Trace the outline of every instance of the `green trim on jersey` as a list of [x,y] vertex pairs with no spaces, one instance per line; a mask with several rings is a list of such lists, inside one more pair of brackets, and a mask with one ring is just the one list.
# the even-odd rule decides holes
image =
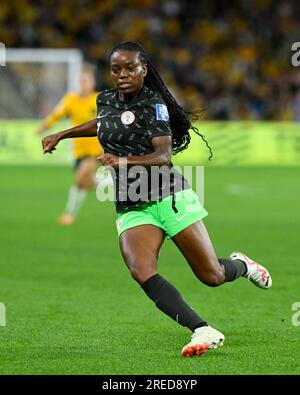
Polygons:
[[201,220],[209,214],[207,212],[199,201],[197,194],[191,189],[186,189],[175,193],[175,200],[178,212],[176,214],[172,207],[172,195],[169,196],[159,201],[142,204],[137,208],[123,211],[117,216],[116,223],[119,236],[125,231],[131,228],[142,225],[149,224],[162,228],[165,232],[168,240],[190,225]]

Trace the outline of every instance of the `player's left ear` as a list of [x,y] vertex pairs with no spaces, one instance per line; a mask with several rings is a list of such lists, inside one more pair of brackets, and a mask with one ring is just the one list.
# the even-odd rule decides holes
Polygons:
[[147,64],[143,65],[143,76],[144,78],[147,74],[148,68],[147,70],[147,65],[145,65]]

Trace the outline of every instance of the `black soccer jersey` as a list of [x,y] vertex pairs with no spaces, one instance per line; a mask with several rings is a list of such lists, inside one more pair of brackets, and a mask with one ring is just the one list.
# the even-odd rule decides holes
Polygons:
[[[120,102],[117,89],[108,89],[101,92],[97,98],[97,134],[105,153],[110,153],[121,157],[130,156],[140,156],[149,154],[153,152],[151,138],[159,136],[172,135],[167,107],[160,95],[144,86],[136,98],[129,102]],[[169,166],[154,166],[146,168],[141,166],[134,166],[123,168],[113,169],[112,174],[115,186],[115,198],[117,213],[127,209],[137,207],[142,203],[159,200],[181,190],[189,187],[188,183],[171,163]]]

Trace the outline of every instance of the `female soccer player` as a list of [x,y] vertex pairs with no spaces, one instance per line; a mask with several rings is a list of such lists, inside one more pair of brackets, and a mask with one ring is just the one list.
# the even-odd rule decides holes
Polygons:
[[[76,127],[44,138],[42,142],[44,153],[51,153],[60,140],[72,137],[95,136],[97,124],[98,135],[105,152],[99,159],[104,166],[115,170],[116,206],[118,214],[117,223],[121,253],[132,276],[141,286],[148,297],[153,300],[158,308],[180,324],[187,327],[193,332],[191,341],[182,350],[182,356],[202,356],[207,349],[216,348],[224,343],[224,335],[211,327],[185,302],[178,291],[170,283],[157,273],[157,263],[160,249],[166,236],[172,240],[182,253],[198,279],[209,286],[215,287],[243,276],[262,288],[269,288],[271,284],[271,277],[266,269],[243,254],[238,252],[231,254],[230,259],[217,259],[216,255],[202,220],[207,214],[193,191],[178,172],[174,171],[172,178],[160,177],[159,188],[145,188],[141,178],[145,181],[154,168],[160,167],[163,177],[172,169],[171,151],[178,152],[186,148],[190,139],[189,130],[193,128],[185,112],[177,103],[168,90],[140,44],[132,42],[123,42],[113,48],[110,54],[111,77],[117,88],[102,91],[97,98],[98,112],[97,119]],[[133,199],[130,195],[138,179],[140,183],[139,200]],[[138,178],[130,171],[139,165],[140,173]]]
[[[73,154],[75,161],[75,174],[74,185],[71,186],[66,207],[64,213],[57,219],[60,224],[68,225],[73,223],[81,205],[87,195],[87,191],[95,186],[95,172],[98,163],[96,158],[104,152],[96,136],[95,137],[90,139],[80,138],[73,141]],[[88,121],[96,115],[96,110],[95,105],[98,92],[95,92],[95,79],[93,65],[85,64],[82,69],[80,77],[80,85],[79,92],[71,92],[66,94],[54,110],[44,121],[35,134],[41,134],[47,130],[60,120],[64,118],[70,118],[73,126],[79,125]]]

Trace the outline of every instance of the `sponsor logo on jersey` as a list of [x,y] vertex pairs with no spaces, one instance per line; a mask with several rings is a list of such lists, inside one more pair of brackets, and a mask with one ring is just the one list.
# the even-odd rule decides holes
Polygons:
[[121,114],[121,121],[124,125],[128,125],[133,123],[135,119],[135,116],[133,112],[129,111],[126,111]]
[[157,104],[155,105],[156,109],[156,120],[167,121],[169,120],[169,115],[168,110],[166,105],[162,104]]

